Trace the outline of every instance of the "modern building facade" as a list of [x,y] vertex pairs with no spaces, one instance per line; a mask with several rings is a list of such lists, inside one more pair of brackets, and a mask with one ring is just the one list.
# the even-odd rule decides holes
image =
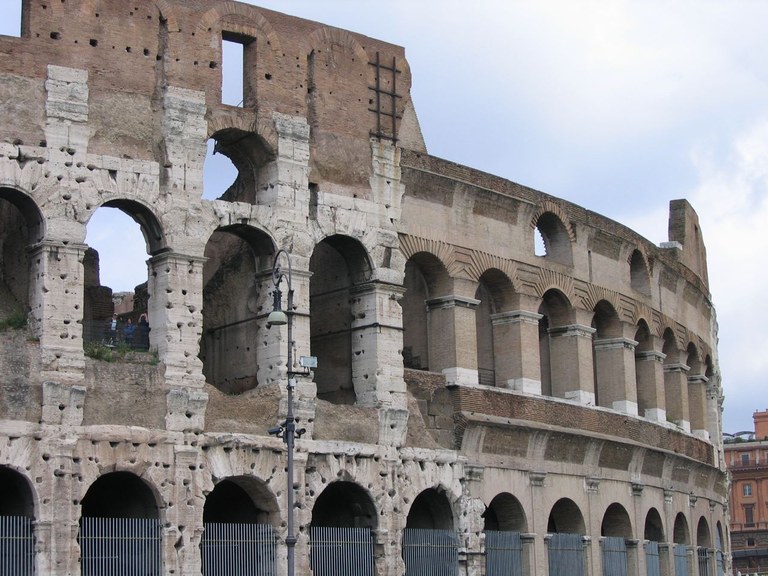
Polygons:
[[726,436],[724,448],[726,463],[730,476],[730,489],[731,543],[734,573],[739,571],[743,574],[768,573],[768,410],[754,412],[754,431],[744,432]]
[[[287,357],[315,356],[318,367],[297,377],[295,414],[305,433],[296,443],[294,484],[297,574],[636,575],[723,574],[728,549],[726,476],[721,441],[721,387],[703,238],[694,209],[683,199],[670,202],[669,241],[658,247],[622,225],[557,197],[429,155],[410,94],[411,74],[403,47],[230,0],[24,0],[21,38],[0,37],[0,312],[8,329],[0,334],[0,464],[2,541],[16,574],[272,574],[286,571],[287,500],[285,443],[266,432],[285,419],[287,411]],[[110,324],[92,252],[85,243],[87,224],[97,209],[122,209],[142,227],[148,255],[146,297],[134,297],[134,309],[148,316],[147,350],[110,363],[113,343],[88,336],[90,323]],[[293,336],[266,321],[273,307],[273,261],[279,249],[289,254],[294,295]],[[202,198],[207,142],[236,166],[239,176],[219,200]],[[226,41],[238,45],[244,56],[242,105],[222,104],[222,45]]]

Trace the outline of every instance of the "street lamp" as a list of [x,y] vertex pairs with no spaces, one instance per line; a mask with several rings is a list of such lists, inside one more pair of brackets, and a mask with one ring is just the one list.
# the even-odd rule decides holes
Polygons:
[[[267,327],[287,325],[287,415],[285,421],[277,427],[269,429],[269,433],[278,437],[282,437],[287,447],[287,509],[288,514],[286,544],[287,548],[287,570],[288,576],[294,576],[295,570],[295,552],[296,538],[294,530],[294,484],[293,480],[294,450],[294,440],[305,432],[303,428],[297,429],[293,409],[293,394],[296,384],[295,374],[309,374],[307,367],[301,372],[294,371],[293,360],[293,347],[292,322],[294,312],[291,263],[289,254],[281,249],[275,255],[272,273],[274,304],[267,320]],[[282,309],[282,293],[280,289],[280,284],[285,278],[288,287],[286,311]],[[282,254],[287,262],[287,275],[282,271],[279,261]]]

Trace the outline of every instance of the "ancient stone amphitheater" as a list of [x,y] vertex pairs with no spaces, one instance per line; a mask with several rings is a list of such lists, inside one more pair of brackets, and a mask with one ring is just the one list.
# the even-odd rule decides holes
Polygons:
[[[237,2],[218,0],[24,0],[20,37],[0,37],[0,313],[0,557],[7,574],[140,574],[273,575],[288,569],[289,516],[295,520],[297,574],[326,575],[721,575],[727,555],[727,506],[721,446],[721,392],[716,345],[716,316],[709,297],[705,250],[696,214],[684,199],[670,202],[669,241],[659,247],[614,221],[553,196],[429,155],[410,96],[411,74],[403,47]],[[97,258],[84,242],[90,218],[103,207],[118,208],[138,222],[147,242],[147,285],[121,320],[147,312],[150,329],[145,350],[118,355],[113,343],[92,338],[94,323],[106,327],[112,314],[109,289],[99,285]],[[296,440],[294,458],[295,507],[288,514],[287,443],[266,431],[286,421],[288,372],[295,372],[294,414],[305,434]],[[236,166],[238,177],[219,199],[202,198],[207,142]],[[244,53],[242,104],[222,104],[222,43],[232,43]],[[274,304],[273,264],[280,249],[284,308],[288,279],[293,291],[292,328],[266,325]],[[317,368],[298,367],[300,356],[315,356]]]

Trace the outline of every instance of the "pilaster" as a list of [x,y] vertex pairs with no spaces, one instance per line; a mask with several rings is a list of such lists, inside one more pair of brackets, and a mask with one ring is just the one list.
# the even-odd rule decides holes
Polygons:
[[430,367],[435,371],[442,371],[448,385],[478,386],[478,378],[476,344],[476,330],[475,311],[479,304],[479,300],[458,295],[450,295],[427,300],[429,333],[436,336],[430,340]]
[[595,400],[592,344],[592,339],[595,329],[581,323],[549,328],[550,342],[551,374],[553,396],[575,401],[584,405],[594,405]]

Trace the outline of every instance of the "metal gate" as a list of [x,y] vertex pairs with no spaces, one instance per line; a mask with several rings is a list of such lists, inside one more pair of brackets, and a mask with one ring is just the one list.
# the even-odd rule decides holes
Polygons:
[[12,516],[0,516],[0,576],[32,576],[34,572],[34,542],[32,524],[32,519],[28,517]]
[[585,562],[583,536],[579,534],[559,533],[553,533],[548,541],[548,554],[549,576],[585,576]]
[[403,557],[406,567],[405,576],[458,576],[458,536],[455,531],[410,528],[403,531]]
[[310,526],[311,565],[314,576],[374,576],[374,537],[370,528],[358,528],[326,527]]
[[688,546],[684,544],[674,544],[674,554],[675,576],[689,576]]
[[717,549],[716,554],[717,576],[725,576],[725,559],[722,550]]
[[205,523],[201,542],[202,572],[203,576],[275,576],[275,556],[276,542],[273,526],[266,524],[238,523]]
[[710,556],[708,548],[698,548],[697,554],[698,558],[699,576],[711,576],[710,567]]
[[624,538],[620,537],[605,537],[601,539],[603,567],[603,576],[628,576],[628,565],[626,543]]
[[647,541],[644,545],[647,571],[647,576],[661,576],[661,568],[659,548],[659,543],[655,541]]
[[158,519],[108,518],[82,517],[80,525],[79,543],[81,547],[81,576],[162,576],[161,545],[161,526]]
[[485,535],[486,565],[486,576],[523,576],[522,538],[519,532],[503,531],[492,531],[486,530]]

